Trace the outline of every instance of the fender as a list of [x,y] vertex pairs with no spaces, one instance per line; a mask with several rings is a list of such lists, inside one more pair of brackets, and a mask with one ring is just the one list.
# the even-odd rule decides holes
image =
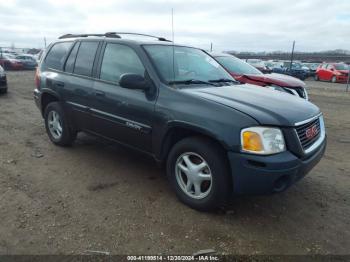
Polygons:
[[155,142],[154,146],[156,159],[162,161],[166,156],[172,145],[171,140],[172,130],[179,128],[183,130],[187,130],[189,134],[202,135],[209,137],[221,144],[225,150],[229,150],[229,145],[225,141],[221,140],[218,135],[211,131],[201,126],[195,125],[195,124],[177,120],[173,120],[166,123],[166,126],[159,139],[155,138]]

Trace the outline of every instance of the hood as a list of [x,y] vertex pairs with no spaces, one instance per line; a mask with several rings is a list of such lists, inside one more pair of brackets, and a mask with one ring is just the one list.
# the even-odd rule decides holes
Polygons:
[[320,113],[320,111],[318,107],[304,99],[281,92],[269,89],[263,89],[257,86],[248,84],[240,85],[216,87],[205,87],[181,89],[181,91],[218,103],[242,112],[252,117],[262,125],[285,126],[294,126],[295,122],[300,122],[308,119]]
[[270,73],[272,74],[251,75],[245,75],[241,76],[252,80],[266,83],[266,85],[277,85],[283,87],[305,87],[305,83],[302,81],[294,77],[282,74],[274,73]]

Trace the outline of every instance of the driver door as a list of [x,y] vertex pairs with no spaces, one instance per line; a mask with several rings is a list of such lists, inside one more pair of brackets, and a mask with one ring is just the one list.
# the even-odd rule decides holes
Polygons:
[[144,66],[135,51],[130,47],[126,45],[114,43],[106,43],[102,55],[102,59],[100,63],[100,67],[99,80],[95,81],[93,89],[93,96],[91,108],[91,112],[93,119],[94,132],[119,142],[147,152],[151,152],[152,141],[151,137],[153,122],[153,115],[155,103],[155,97],[149,96],[144,90],[127,89],[120,86],[119,81],[122,74],[129,73],[137,74],[144,76],[146,71]]

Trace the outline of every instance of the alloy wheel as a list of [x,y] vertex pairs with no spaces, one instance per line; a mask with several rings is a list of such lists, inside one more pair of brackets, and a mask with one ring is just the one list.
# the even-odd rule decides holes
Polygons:
[[176,162],[175,166],[175,170],[176,180],[179,186],[184,193],[190,197],[196,199],[202,199],[209,195],[212,187],[212,174],[209,166],[207,162],[199,155],[193,152],[186,152],[179,156]]

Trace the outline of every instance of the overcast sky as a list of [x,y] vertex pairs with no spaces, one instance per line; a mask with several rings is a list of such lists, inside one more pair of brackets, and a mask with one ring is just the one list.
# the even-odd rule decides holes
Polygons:
[[231,50],[244,51],[271,51],[275,50],[290,51],[293,40],[296,40],[296,51],[315,51],[335,49],[350,49],[350,0],[334,0],[330,1],[318,0],[251,0],[238,1],[234,0],[203,0],[199,1],[181,0],[147,0],[141,1],[127,0],[0,0],[0,46],[10,46],[12,42],[17,47],[42,47],[44,36],[48,43],[64,33],[102,33],[110,31],[126,31],[153,34],[171,38],[171,8],[174,8],[175,43],[187,44],[202,48],[209,49],[211,41],[215,51]]

